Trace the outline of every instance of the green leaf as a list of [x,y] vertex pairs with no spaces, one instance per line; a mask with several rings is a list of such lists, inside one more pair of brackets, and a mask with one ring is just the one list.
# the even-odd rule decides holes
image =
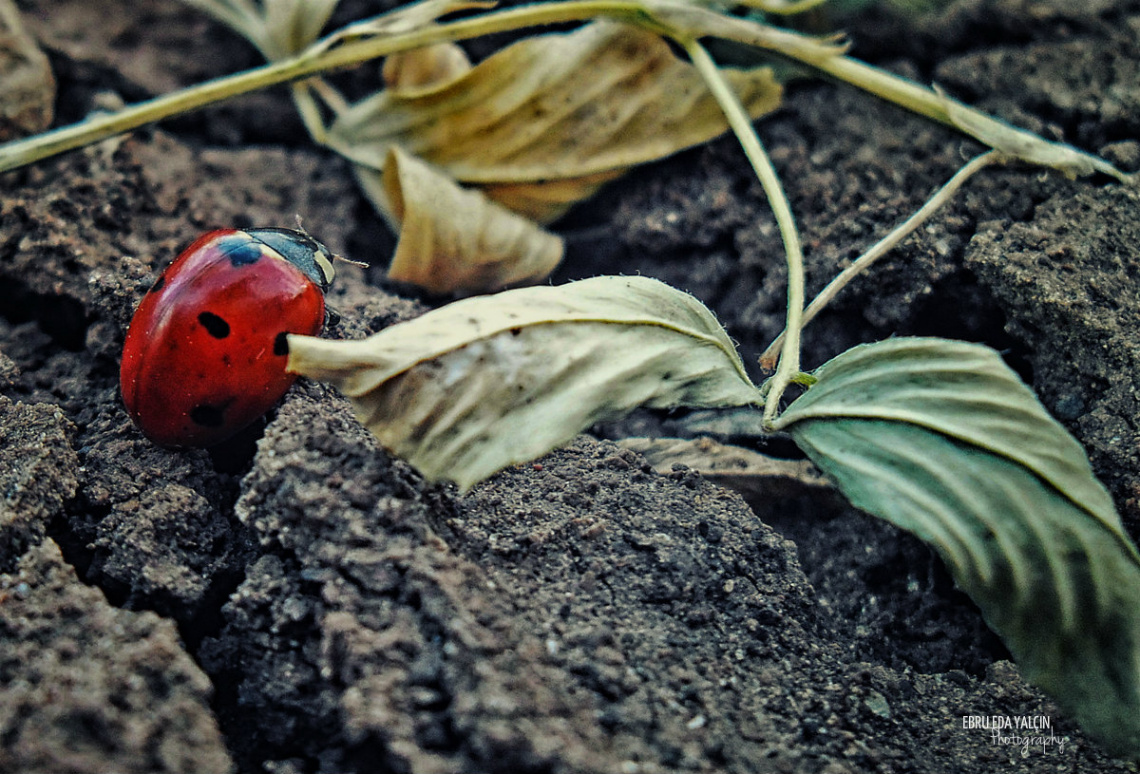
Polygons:
[[557,287],[524,288],[456,302],[360,341],[334,341],[290,335],[288,370],[332,383],[351,399],[358,417],[390,450],[414,464],[428,478],[454,480],[464,490],[511,464],[529,461],[564,443],[595,422],[620,416],[639,406],[663,408],[683,405],[713,407],[748,405],[759,401],[759,391],[749,380],[733,344],[710,311],[691,296],[658,281],[641,277],[598,277]]
[[1108,493],[1095,478],[1082,448],[1047,412],[994,351],[982,346],[938,339],[902,338],[855,348],[817,370],[818,383],[792,404],[776,423],[835,481],[854,505],[916,534],[941,554],[962,589],[978,604],[991,627],[1003,638],[1027,678],[1049,692],[1093,736],[1114,752],[1140,755],[1140,556],[1125,534]]

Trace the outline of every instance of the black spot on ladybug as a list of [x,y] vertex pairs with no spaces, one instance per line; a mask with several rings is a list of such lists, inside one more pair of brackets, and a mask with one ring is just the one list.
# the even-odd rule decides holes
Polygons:
[[282,331],[275,336],[273,348],[273,354],[277,356],[287,356],[289,353],[289,348],[287,338],[288,332]]
[[164,287],[165,283],[165,274],[160,275],[149,290],[148,293],[157,293]]
[[213,406],[208,404],[203,404],[193,408],[189,414],[191,420],[196,424],[203,427],[214,428],[222,426],[224,422],[224,407]]
[[222,317],[210,312],[203,312],[198,315],[198,321],[212,337],[219,339],[224,339],[230,335],[230,326]]

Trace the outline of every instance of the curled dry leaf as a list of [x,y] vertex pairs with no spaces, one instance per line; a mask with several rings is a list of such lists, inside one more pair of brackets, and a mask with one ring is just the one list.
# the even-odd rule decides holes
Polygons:
[[[462,76],[410,95],[385,91],[357,103],[339,115],[329,131],[328,144],[359,165],[381,170],[395,144],[431,163],[459,181],[487,186],[489,194],[530,217],[546,222],[560,215],[570,204],[593,193],[599,185],[633,165],[661,158],[719,135],[727,129],[726,120],[696,70],[675,57],[664,40],[645,30],[609,22],[593,22],[573,32],[533,36],[501,50]],[[726,70],[725,74],[754,118],[778,107],[782,91],[769,68]]]
[[603,171],[589,175],[550,180],[537,183],[508,183],[483,185],[482,189],[488,197],[513,211],[542,223],[553,221],[575,203],[590,197],[606,183],[624,174],[625,169]]
[[311,51],[315,53],[335,46],[350,40],[403,33],[430,26],[443,16],[456,11],[493,8],[496,4],[495,0],[418,0],[420,1],[399,6],[381,15],[348,25],[327,38]]
[[790,497],[812,494],[817,495],[833,491],[833,485],[810,461],[782,459],[771,457],[749,449],[719,442],[706,437],[692,439],[670,438],[627,438],[616,441],[619,445],[641,454],[657,472],[664,474],[671,472],[677,464],[697,472],[714,483],[733,489],[750,501],[758,501],[775,497]]
[[299,53],[315,42],[334,11],[339,0],[181,0],[186,4],[207,13],[236,31],[252,43],[269,62],[277,61]]
[[373,170],[359,169],[358,179],[376,202],[388,209],[399,233],[399,241],[388,274],[392,280],[411,283],[435,293],[475,294],[543,281],[557,265],[563,256],[562,239],[490,200],[477,190],[465,190],[433,167],[393,147],[380,182]]
[[385,59],[382,70],[385,85],[392,93],[407,97],[428,90],[439,88],[464,75],[473,68],[463,48],[451,42],[444,42],[409,51],[392,54]]
[[289,370],[334,384],[351,399],[358,417],[389,449],[412,463],[428,478],[454,480],[464,490],[511,464],[531,460],[560,445],[597,421],[618,417],[639,406],[666,408],[679,405],[713,407],[748,405],[760,400],[730,339],[709,310],[692,297],[655,280],[639,277],[599,277],[556,287],[525,288],[456,302],[360,341],[332,341],[296,335],[289,336]]

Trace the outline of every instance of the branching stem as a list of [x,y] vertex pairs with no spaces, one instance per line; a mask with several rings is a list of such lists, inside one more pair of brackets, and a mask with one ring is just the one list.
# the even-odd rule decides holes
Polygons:
[[607,18],[632,24],[673,37],[718,37],[762,48],[826,73],[924,116],[956,128],[1015,157],[1076,174],[1096,171],[1136,182],[1105,161],[1065,145],[1050,142],[1004,124],[928,88],[844,56],[841,46],[677,0],[564,0],[510,8],[450,22],[348,40],[335,33],[297,56],[211,81],[134,105],[112,114],[95,116],[73,125],[0,146],[0,172],[4,172],[168,118],[254,91],[438,42],[461,40],[533,26]]
[[[988,166],[1009,160],[997,151],[988,151],[976,157],[966,164],[917,211],[859,257],[832,280],[804,310],[801,328],[809,322],[848,284],[927,221],[952,198],[955,193],[976,173]],[[790,334],[786,329],[773,341],[761,356],[761,363],[770,365],[784,349],[786,337]],[[800,331],[795,332],[798,341]]]
[[765,423],[775,420],[779,406],[779,401],[788,385],[799,371],[800,344],[805,288],[802,246],[795,220],[779,177],[754,128],[746,110],[704,47],[695,39],[679,39],[695,68],[703,77],[717,101],[742,147],[766,194],[782,237],[788,276],[787,289],[786,334],[783,339],[778,366],[767,387],[764,414]]
[[116,113],[95,115],[81,122],[0,146],[0,173],[8,171],[178,115],[278,84],[301,80],[316,74],[350,66],[394,53],[448,40],[460,40],[526,27],[562,22],[583,21],[600,17],[620,19],[659,31],[659,26],[651,22],[641,2],[622,0],[572,0],[519,7],[443,24],[339,43],[331,47],[318,42],[311,51],[257,68],[226,76],[130,106]]

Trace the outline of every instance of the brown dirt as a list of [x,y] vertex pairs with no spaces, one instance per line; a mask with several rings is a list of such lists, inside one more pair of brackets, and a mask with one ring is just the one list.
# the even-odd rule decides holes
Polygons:
[[[150,446],[130,423],[117,397],[117,356],[133,307],[159,268],[200,231],[224,225],[290,225],[295,213],[330,246],[379,268],[347,271],[330,298],[345,320],[331,335],[357,337],[427,308],[378,279],[393,243],[352,185],[346,164],[307,145],[280,92],[269,92],[0,178],[0,770],[15,772],[770,772],[1134,771],[1100,752],[1049,700],[1027,685],[943,567],[919,541],[847,508],[830,495],[746,502],[685,469],[658,476],[638,456],[596,436],[502,474],[463,498],[392,459],[355,423],[342,398],[315,383],[300,383],[263,425],[214,451],[174,452]],[[1115,185],[1011,169],[987,173],[808,330],[806,360],[812,366],[856,343],[901,334],[935,334],[985,342],[1001,349],[1088,450],[1133,535],[1140,534],[1140,436],[1135,375],[1140,367],[1140,194]],[[858,56],[942,86],[1010,120],[1138,168],[1140,150],[1140,4],[1132,0],[964,0],[916,23],[881,14],[849,25]],[[571,252],[557,279],[635,271],[669,280],[713,305],[750,360],[781,326],[783,272],[775,226],[733,140],[725,139],[629,175],[563,221]],[[814,288],[915,207],[977,147],[956,135],[835,84],[797,83],[781,113],[759,125],[801,220]],[[232,35],[171,0],[30,0],[19,4],[59,78],[58,116],[72,121],[99,104],[138,99],[256,62]],[[1047,754],[995,745],[987,732],[962,728],[962,715],[1047,715],[1068,744]],[[639,416],[596,433],[613,437],[630,428],[692,434],[706,416]]]

